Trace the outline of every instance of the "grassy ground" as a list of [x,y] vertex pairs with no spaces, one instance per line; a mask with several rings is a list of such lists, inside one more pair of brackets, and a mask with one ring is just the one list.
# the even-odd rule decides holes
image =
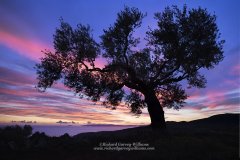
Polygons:
[[[83,133],[73,137],[66,135],[59,137],[48,137],[43,134],[35,134],[27,138],[24,143],[23,147],[15,147],[8,144],[6,148],[2,144],[0,158],[1,160],[8,159],[23,159],[27,160],[44,159],[57,159],[68,160],[87,159],[91,160],[98,159],[111,160],[134,159],[143,160],[147,159],[152,160],[204,160],[235,160],[239,159],[239,114],[222,115],[207,119],[188,123],[185,122],[179,123],[172,122],[167,124],[168,129],[164,131],[153,132],[149,126],[127,129],[119,131],[88,133]],[[116,145],[117,143],[119,151],[114,146],[110,148],[105,145]],[[106,150],[93,150],[100,146],[101,146]],[[135,150],[128,151],[131,147],[134,148],[132,144],[135,144]],[[125,146],[126,151],[122,145],[132,145],[130,146]]]

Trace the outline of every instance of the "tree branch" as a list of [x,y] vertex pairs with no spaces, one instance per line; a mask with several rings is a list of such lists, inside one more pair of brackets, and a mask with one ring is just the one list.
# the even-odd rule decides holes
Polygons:
[[160,84],[162,80],[163,81],[169,77],[170,76],[176,71],[180,68],[180,65],[177,65],[176,68],[175,68],[171,71],[166,74],[166,75],[159,79],[156,79],[153,83],[154,86],[158,85],[159,82]]
[[178,78],[170,78],[165,80],[161,82],[161,85],[169,84],[174,82],[178,82],[186,78],[188,77],[186,76],[188,76],[186,72],[181,76],[176,77]]
[[155,76],[150,78],[150,82],[152,82],[159,77],[160,73],[162,73],[162,70],[165,66],[167,62],[168,61],[164,61],[162,65],[159,69],[157,73],[156,72]]
[[125,59],[127,66],[129,64],[128,59],[126,54],[129,43],[128,41],[128,37],[129,33],[128,33],[125,38],[125,44],[126,42],[124,49],[124,54],[123,52],[124,58]]

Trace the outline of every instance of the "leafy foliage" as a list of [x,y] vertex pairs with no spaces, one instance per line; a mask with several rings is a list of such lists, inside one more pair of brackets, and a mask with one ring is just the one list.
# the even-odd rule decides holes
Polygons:
[[[142,13],[136,8],[125,7],[124,10],[118,13],[116,22],[105,31],[101,37],[101,42],[97,43],[93,38],[90,26],[79,24],[75,30],[67,23],[60,19],[61,24],[54,35],[54,52],[45,51],[45,57],[41,59],[41,63],[36,65],[38,78],[38,83],[37,87],[43,91],[47,88],[51,86],[53,82],[63,78],[66,86],[72,89],[77,93],[81,93],[89,97],[94,101],[99,101],[101,97],[105,98],[103,104],[115,109],[120,103],[124,99],[133,113],[137,114],[141,114],[141,109],[147,106],[146,96],[154,92],[162,107],[178,109],[182,107],[187,96],[180,82],[186,80],[189,86],[201,88],[205,87],[206,81],[205,77],[198,72],[202,68],[210,69],[223,60],[223,45],[224,41],[220,40],[220,34],[216,22],[216,16],[208,13],[206,9],[199,8],[195,9],[188,9],[185,5],[182,10],[175,6],[168,7],[162,12],[154,14],[158,27],[154,29],[149,29],[146,34],[147,46],[142,49],[136,49],[140,41],[138,37],[133,36],[136,29],[141,26],[142,20],[146,15]],[[104,67],[100,68],[96,66],[96,59],[100,57],[105,57],[108,62]],[[126,87],[132,90],[131,94],[124,93],[127,91],[122,87]]]
[[146,104],[144,100],[143,100],[141,95],[137,92],[136,91],[132,91],[126,98],[126,102],[130,108],[132,113],[137,114],[135,115],[139,115],[143,112],[140,110],[146,107]]

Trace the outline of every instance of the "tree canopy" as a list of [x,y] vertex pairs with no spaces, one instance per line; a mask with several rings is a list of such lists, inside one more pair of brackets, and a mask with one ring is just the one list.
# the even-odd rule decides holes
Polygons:
[[[167,7],[161,12],[155,14],[155,19],[157,22],[157,28],[149,29],[146,33],[146,47],[138,49],[140,38],[134,36],[134,31],[141,26],[142,20],[146,15],[135,8],[126,7],[117,14],[116,22],[108,28],[103,31],[103,35],[100,36],[101,42],[96,42],[93,37],[92,31],[89,25],[78,24],[75,29],[61,19],[60,22],[60,27],[56,29],[54,36],[54,47],[55,51],[44,51],[45,55],[41,60],[41,63],[36,65],[38,82],[37,87],[43,91],[59,79],[63,79],[64,85],[79,93],[84,94],[94,101],[100,101],[101,96],[104,99],[103,104],[114,109],[123,101],[130,109],[132,113],[141,114],[141,109],[145,107],[149,107],[146,101],[146,96],[153,92],[159,101],[162,107],[178,109],[182,107],[187,96],[184,88],[180,83],[185,79],[190,87],[194,87],[201,88],[205,87],[206,81],[205,77],[200,72],[201,68],[211,69],[221,61],[223,60],[223,47],[224,41],[220,39],[220,34],[216,22],[216,15],[208,13],[206,9],[199,8],[195,9],[188,9],[185,5],[181,10],[176,6]],[[96,59],[100,57],[106,58],[107,64],[101,68],[96,65]],[[130,88],[130,92],[126,91],[124,87]]]

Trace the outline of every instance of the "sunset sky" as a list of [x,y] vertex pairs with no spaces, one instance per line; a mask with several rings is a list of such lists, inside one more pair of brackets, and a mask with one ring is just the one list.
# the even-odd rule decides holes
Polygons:
[[[185,107],[178,111],[171,109],[165,109],[165,116],[167,121],[187,121],[195,119],[204,118],[212,115],[224,113],[240,113],[239,109],[240,103],[240,37],[240,0],[234,0],[229,1],[221,0],[191,0],[187,1],[157,0],[85,0],[86,1],[75,0],[0,0],[0,123],[6,123],[12,121],[19,121],[23,120],[41,123],[55,124],[58,120],[67,121],[74,121],[84,125],[88,122],[100,124],[122,124],[126,125],[137,124],[150,124],[150,119],[146,111],[139,117],[133,116],[128,108],[123,105],[118,107],[117,110],[111,110],[99,105],[85,99],[81,99],[71,91],[67,89],[60,83],[55,84],[52,88],[47,89],[45,93],[40,93],[35,88],[36,82],[36,72],[34,68],[35,64],[40,62],[39,58],[43,56],[41,50],[48,49],[53,49],[53,35],[61,17],[74,27],[79,23],[85,24],[89,24],[93,30],[93,35],[99,43],[99,37],[105,29],[115,22],[116,14],[126,6],[137,7],[143,12],[148,14],[143,21],[142,27],[135,32],[143,41],[148,25],[152,28],[156,27],[156,22],[153,18],[154,13],[161,11],[168,5],[175,5],[182,7],[185,3],[190,8],[192,8],[200,6],[217,15],[217,21],[222,39],[226,40],[224,47],[224,60],[212,70],[203,70],[208,82],[205,89],[187,89],[189,97],[186,101]],[[140,43],[143,47],[144,42]]]

